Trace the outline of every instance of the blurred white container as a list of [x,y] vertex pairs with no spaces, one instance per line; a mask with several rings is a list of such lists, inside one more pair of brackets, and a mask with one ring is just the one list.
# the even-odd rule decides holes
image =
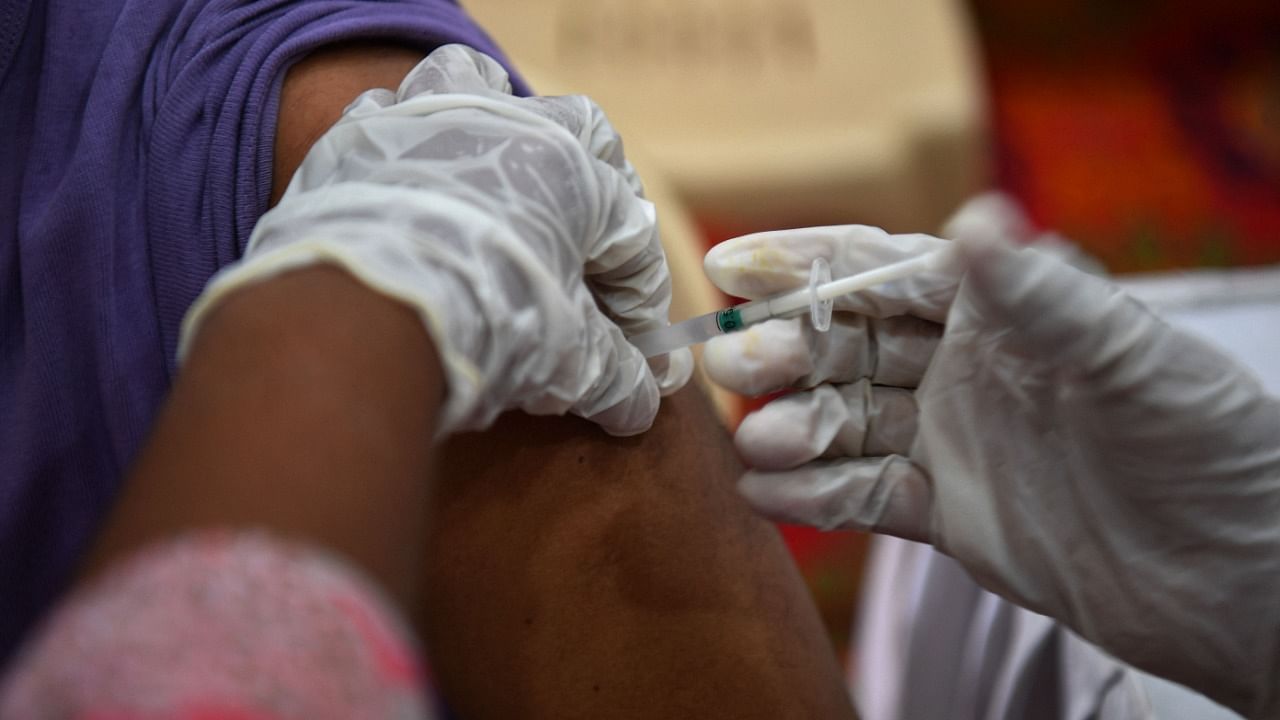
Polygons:
[[897,230],[931,230],[985,179],[983,101],[974,40],[961,4],[952,0],[462,0],[465,5],[498,40],[541,93],[589,93],[604,107],[626,140],[640,143],[695,215],[715,220],[731,229],[841,222],[866,222]]

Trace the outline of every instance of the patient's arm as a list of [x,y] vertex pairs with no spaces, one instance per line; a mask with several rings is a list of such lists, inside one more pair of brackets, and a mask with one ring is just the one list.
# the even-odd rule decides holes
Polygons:
[[[787,717],[821,718],[851,716],[837,663],[800,578],[773,527],[751,515],[732,487],[740,471],[730,441],[698,390],[689,389],[665,402],[654,429],[640,438],[613,439],[581,420],[511,415],[489,432],[460,439],[449,446],[445,471],[439,473],[425,568],[427,603],[413,609],[419,627],[427,633],[433,667],[451,702],[466,717],[572,718]],[[364,44],[323,50],[295,66],[285,84],[276,158],[275,197],[279,197],[305,151],[360,91],[372,87],[395,87],[422,54],[409,49]]]
[[438,683],[462,717],[828,718],[853,716],[837,663],[812,602],[775,528],[751,514],[733,487],[741,471],[727,435],[699,390],[690,387],[666,401],[653,430],[638,438],[612,439],[581,420],[510,414],[488,433],[459,437],[447,447],[431,507],[424,584],[426,601],[414,618],[425,633]]

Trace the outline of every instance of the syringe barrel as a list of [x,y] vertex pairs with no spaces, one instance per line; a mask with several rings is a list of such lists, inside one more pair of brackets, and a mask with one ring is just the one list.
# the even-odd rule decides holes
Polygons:
[[630,338],[630,342],[638,348],[646,358],[660,355],[707,340],[722,333],[716,318],[723,311],[716,311],[699,316],[656,330],[640,334]]

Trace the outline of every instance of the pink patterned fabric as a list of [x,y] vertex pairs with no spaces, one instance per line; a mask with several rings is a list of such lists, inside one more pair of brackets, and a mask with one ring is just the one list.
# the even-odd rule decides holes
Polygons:
[[426,701],[429,682],[406,627],[372,585],[334,558],[260,534],[211,532],[185,537],[144,551],[64,603],[18,656],[0,691],[0,720],[46,720],[73,718],[88,720],[280,720],[288,719],[401,720],[436,717]]

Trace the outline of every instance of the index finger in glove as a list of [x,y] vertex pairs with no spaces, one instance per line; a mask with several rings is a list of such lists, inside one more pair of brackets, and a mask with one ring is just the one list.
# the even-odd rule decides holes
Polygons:
[[830,382],[847,383],[866,378],[877,384],[908,388],[918,386],[942,336],[942,326],[916,317],[906,316],[879,319],[851,313],[835,313],[828,332],[817,332],[803,319],[772,320],[752,326],[743,331],[713,338],[704,347],[703,364],[711,379],[731,391],[751,396],[791,387],[807,388]]
[[591,312],[587,318],[587,345],[593,349],[590,364],[581,370],[586,376],[596,378],[594,383],[572,407],[575,413],[599,425],[612,436],[629,436],[645,432],[652,424],[659,406],[659,387],[642,354],[624,338],[618,327],[597,313]]
[[661,327],[667,323],[671,295],[670,276],[658,231],[656,209],[643,195],[640,180],[623,153],[621,140],[598,106],[585,96],[550,97],[517,100],[519,106],[553,122],[573,136],[586,154],[589,166],[571,181],[590,189],[581,196],[597,205],[583,212],[590,220],[583,233],[583,269],[586,280],[606,314],[629,335]]
[[[576,177],[551,177],[544,180],[595,185],[579,197],[598,200],[598,206],[585,211],[593,222],[584,232],[584,271],[606,313],[629,334],[665,325],[670,298],[670,279],[657,230],[655,209],[643,197],[640,181],[623,153],[621,139],[596,103],[581,95],[549,98],[509,98],[512,107],[534,114],[565,130],[584,149],[586,162]],[[402,100],[420,94],[451,93],[510,94],[510,83],[506,71],[494,59],[462,45],[447,45],[436,50],[406,76],[397,95]]]
[[[653,204],[631,192],[623,175],[596,159],[597,175],[606,186],[603,193],[607,207],[604,221],[586,250],[583,279],[603,311],[628,337],[668,325],[672,298],[671,277],[656,225],[656,214]],[[649,361],[665,396],[684,385],[692,375],[692,354],[686,349]]]
[[[671,298],[670,275],[657,227],[656,210],[644,197],[642,184],[634,168],[625,157],[622,140],[600,107],[586,95],[523,98],[520,105],[550,119],[566,129],[592,158],[604,205],[596,215],[599,223],[588,235],[595,239],[587,247],[584,268],[585,280],[607,315],[629,336],[664,326],[668,323]],[[692,354],[686,349],[649,360],[663,395],[669,395],[687,383],[693,370]]]
[[592,194],[602,204],[596,210],[583,247],[585,279],[606,312],[628,335],[666,325],[671,298],[671,278],[658,231],[656,210],[652,203],[635,194],[622,174],[602,161],[593,159],[594,177],[580,179],[598,184],[598,191]]
[[[596,228],[588,233],[592,240],[586,246],[584,270],[587,282],[608,316],[630,336],[668,324],[671,298],[671,280],[657,225],[656,209],[644,196],[642,184],[634,168],[626,158],[622,140],[601,108],[585,95],[566,96],[529,98],[520,101],[522,106],[554,121],[574,136],[594,161],[594,174],[599,190],[595,195],[604,201],[596,213]],[[686,358],[674,364],[687,369],[681,373],[686,377],[692,366]]]
[[[624,324],[634,317],[633,308],[650,308],[656,304],[652,298],[664,295],[670,301],[669,276],[657,226],[656,208],[645,199],[640,179],[623,152],[622,140],[597,104],[585,95],[570,96],[529,98],[520,100],[521,107],[551,120],[568,131],[594,160],[592,169],[598,192],[593,194],[604,201],[595,214],[596,227],[587,234],[592,238],[585,248],[585,274],[598,286],[622,290],[631,302],[606,299],[607,312],[617,317],[628,331],[633,330]],[[644,330],[655,326],[645,316]],[[582,177],[579,181],[588,183],[592,178]],[[667,320],[663,307],[662,323]]]
[[584,154],[555,172],[545,172],[538,182],[553,189],[547,195],[557,195],[553,188],[565,186],[577,189],[571,194],[587,207],[575,208],[586,221],[585,226],[574,231],[581,252],[584,277],[606,314],[629,335],[666,325],[671,297],[670,276],[657,228],[656,211],[652,203],[644,199],[640,181],[622,151],[621,140],[596,103],[583,96],[558,97],[512,99],[511,106],[547,121],[549,126],[563,129],[572,140],[562,137],[566,150],[572,141]]
[[[758,299],[806,286],[812,265],[816,258],[827,259],[834,278],[845,277],[949,247],[948,241],[922,234],[891,235],[878,228],[859,225],[846,225],[763,232],[731,239],[712,248],[704,258],[704,270],[714,284],[731,296]],[[859,313],[880,318],[911,314],[937,323],[944,320],[957,291],[961,274],[960,263],[952,261],[911,276],[835,298],[835,309]]]

